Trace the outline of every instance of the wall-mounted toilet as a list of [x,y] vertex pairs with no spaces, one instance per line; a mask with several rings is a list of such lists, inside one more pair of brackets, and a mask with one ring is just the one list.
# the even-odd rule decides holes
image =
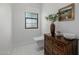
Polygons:
[[39,48],[43,48],[44,46],[44,36],[39,36],[41,37],[35,37],[33,38],[36,43],[38,47]]

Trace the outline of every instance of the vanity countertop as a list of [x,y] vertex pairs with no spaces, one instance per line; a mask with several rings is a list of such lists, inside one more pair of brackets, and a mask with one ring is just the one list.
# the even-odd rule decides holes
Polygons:
[[75,34],[71,33],[56,33],[56,36],[62,36],[67,39],[71,40],[75,39],[79,39],[79,36]]

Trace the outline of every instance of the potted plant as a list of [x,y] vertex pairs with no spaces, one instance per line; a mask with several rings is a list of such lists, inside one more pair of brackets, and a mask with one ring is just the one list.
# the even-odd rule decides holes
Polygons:
[[54,37],[55,35],[55,24],[54,23],[57,19],[58,21],[58,13],[54,14],[51,14],[46,17],[46,19],[52,22],[50,26],[50,31],[52,36]]

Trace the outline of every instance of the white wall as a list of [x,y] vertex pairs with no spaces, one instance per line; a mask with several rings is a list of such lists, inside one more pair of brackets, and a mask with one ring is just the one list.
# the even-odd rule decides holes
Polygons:
[[11,48],[11,8],[9,4],[0,4],[0,54],[8,54]]
[[[14,34],[12,34],[13,38],[13,45],[14,47],[21,46],[21,45],[33,43],[33,37],[40,36],[41,31],[40,24],[40,17],[41,9],[41,5],[39,4],[28,3],[30,4],[26,3],[27,4],[21,4],[15,3],[17,4],[12,4],[12,16],[13,22],[12,20],[13,24],[12,26],[13,28],[12,32],[13,31],[12,33]],[[38,20],[38,24],[39,28],[37,29],[25,29],[25,12],[28,12],[26,11],[38,13],[39,19]]]

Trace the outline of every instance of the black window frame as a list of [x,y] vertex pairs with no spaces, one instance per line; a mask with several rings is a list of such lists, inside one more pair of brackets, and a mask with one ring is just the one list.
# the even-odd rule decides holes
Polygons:
[[[38,13],[34,13],[37,14],[37,18],[27,17],[26,16],[26,11],[25,14],[25,29],[38,29]],[[36,19],[37,21],[37,27],[27,27],[26,24],[27,26],[26,21],[28,19]]]

